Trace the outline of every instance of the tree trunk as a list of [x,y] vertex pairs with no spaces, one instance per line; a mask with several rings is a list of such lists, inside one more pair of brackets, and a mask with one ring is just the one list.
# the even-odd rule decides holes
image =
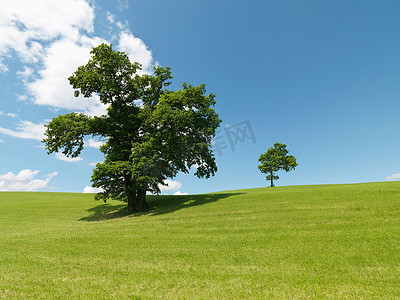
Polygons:
[[271,170],[271,174],[269,175],[271,175],[271,179],[269,180],[271,180],[271,184],[270,187],[274,187],[273,180],[273,174]]
[[137,191],[137,193],[136,202],[134,208],[135,211],[143,211],[147,210],[148,206],[147,207],[146,196],[146,189],[141,189]]
[[131,212],[135,209],[134,208],[136,202],[137,196],[135,191],[133,191],[128,194],[128,205],[126,211],[127,212]]
[[130,193],[128,197],[128,205],[126,211],[127,212],[129,213],[137,211],[144,211],[148,208],[146,200],[146,190],[142,190],[144,189]]

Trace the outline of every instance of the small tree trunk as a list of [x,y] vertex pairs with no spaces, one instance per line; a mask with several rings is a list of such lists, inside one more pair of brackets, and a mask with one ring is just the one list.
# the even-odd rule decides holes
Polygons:
[[134,208],[135,211],[143,211],[147,210],[148,206],[147,207],[146,196],[146,189],[139,189],[137,193],[136,202]]
[[270,178],[271,182],[271,186],[269,187],[274,187],[273,180],[273,174],[271,170],[271,180]]

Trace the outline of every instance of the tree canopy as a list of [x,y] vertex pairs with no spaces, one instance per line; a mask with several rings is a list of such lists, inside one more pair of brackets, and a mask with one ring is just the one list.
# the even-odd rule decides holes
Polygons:
[[194,166],[197,168],[195,175],[200,178],[213,176],[217,170],[214,156],[211,149],[211,142],[221,122],[213,107],[216,103],[214,94],[206,94],[205,84],[195,86],[185,83],[176,91],[167,90],[172,78],[170,67],[155,67],[152,74],[139,75],[140,63],[131,63],[126,53],[113,50],[112,45],[102,44],[91,50],[91,58],[87,64],[79,67],[69,79],[77,98],[81,93],[85,98],[97,95],[102,103],[108,106],[106,115],[92,116],[74,112],[56,117],[47,125],[44,142],[48,153],[61,152],[67,156],[76,157],[81,153],[86,135],[104,139],[105,143],[99,148],[106,158],[95,166],[91,180],[93,186],[103,190],[94,197],[105,201],[110,198],[127,202],[129,211],[147,209],[146,192],[160,193],[159,185],[165,185],[166,178],[173,178],[179,172],[188,173],[190,168]]
[[280,170],[284,170],[288,172],[295,169],[298,165],[295,157],[291,155],[286,155],[290,152],[286,148],[286,144],[276,143],[275,142],[274,147],[269,148],[265,153],[261,154],[258,160],[261,164],[258,167],[262,173],[267,173],[266,180],[270,180],[271,186],[272,187],[274,186],[273,179],[278,180],[279,176],[275,175],[276,172]]

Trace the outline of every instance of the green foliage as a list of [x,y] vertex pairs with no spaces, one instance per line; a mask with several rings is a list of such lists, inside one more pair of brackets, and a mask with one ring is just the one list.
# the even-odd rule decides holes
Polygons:
[[198,166],[195,176],[208,178],[214,175],[217,168],[211,148],[211,141],[221,121],[213,108],[215,102],[213,94],[206,95],[205,85],[195,86],[184,83],[182,90],[174,91],[167,90],[172,78],[170,68],[155,67],[153,74],[138,75],[137,71],[142,67],[137,63],[131,63],[125,53],[113,50],[111,45],[102,44],[91,51],[92,57],[86,65],[79,67],[69,80],[75,91],[75,96],[90,97],[97,94],[101,102],[108,106],[107,115],[92,117],[74,113],[55,117],[47,126],[45,142],[48,153],[63,151],[65,155],[75,157],[79,155],[83,148],[83,138],[87,135],[96,136],[106,141],[100,149],[105,155],[104,162],[97,164],[91,179],[94,187],[101,187],[104,191],[96,195],[96,199],[106,200],[112,198],[128,202],[128,208],[132,209],[135,204],[137,210],[145,209],[145,199],[146,191],[159,192],[158,184],[164,184],[165,178],[173,178],[179,172],[188,173],[191,166]]
[[82,114],[70,113],[71,114],[61,115],[53,120],[47,128],[46,134],[47,138],[44,140],[48,153],[59,152],[63,148],[62,153],[68,156],[77,157],[83,149],[84,142],[83,138],[90,133],[90,125],[91,117]]
[[89,194],[51,193],[22,193],[0,192],[0,299],[398,299],[400,294],[400,209],[399,205],[400,181],[362,184],[310,186],[296,186],[242,190],[200,195],[176,196],[148,196],[149,211],[133,217],[124,213],[124,204],[113,200],[106,204],[93,201],[93,196]]
[[275,175],[274,173],[280,170],[284,170],[288,172],[295,169],[298,164],[295,157],[291,155],[286,155],[290,152],[286,148],[286,144],[276,143],[275,142],[274,147],[269,148],[265,153],[261,154],[258,160],[261,163],[258,167],[262,173],[267,173],[266,179],[271,182],[271,187],[274,187],[273,180],[279,179],[279,176]]

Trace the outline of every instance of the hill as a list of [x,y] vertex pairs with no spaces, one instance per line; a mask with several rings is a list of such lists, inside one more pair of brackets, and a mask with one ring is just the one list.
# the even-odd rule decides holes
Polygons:
[[386,182],[345,185],[297,186],[228,191],[210,194],[181,196],[149,196],[150,211],[137,215],[125,215],[123,211],[124,203],[112,201],[106,204],[94,201],[91,194],[0,192],[0,298],[41,299],[103,298],[134,299],[158,299],[328,298],[400,298],[400,182]]

